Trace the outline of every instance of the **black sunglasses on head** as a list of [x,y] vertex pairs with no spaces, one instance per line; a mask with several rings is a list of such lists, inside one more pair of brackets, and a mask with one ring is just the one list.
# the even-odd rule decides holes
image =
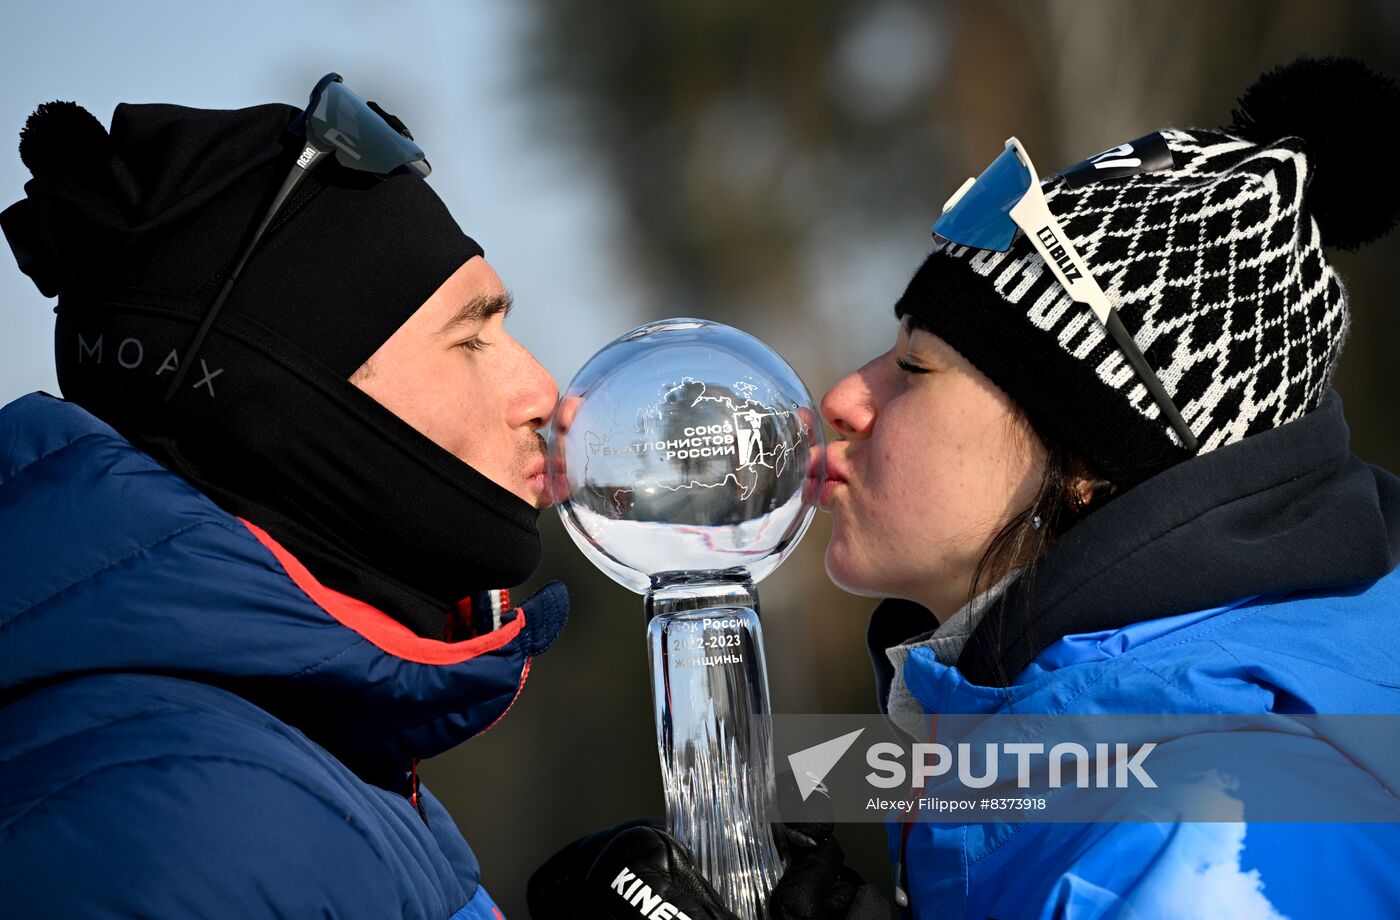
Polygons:
[[217,316],[254,250],[286,201],[311,171],[331,154],[342,167],[386,177],[401,168],[426,179],[432,170],[425,156],[401,122],[372,103],[367,103],[346,87],[340,74],[328,73],[313,87],[307,107],[289,126],[289,130],[305,137],[305,144],[294,165],[234,263],[233,268],[185,350],[163,399],[168,402],[180,389]]

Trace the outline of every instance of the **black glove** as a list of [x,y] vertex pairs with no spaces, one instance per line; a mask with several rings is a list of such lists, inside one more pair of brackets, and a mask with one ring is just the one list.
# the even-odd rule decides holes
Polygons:
[[845,865],[845,855],[835,836],[831,802],[824,787],[819,786],[804,800],[791,771],[783,770],[778,774],[776,783],[780,813],[790,819],[777,827],[784,848],[787,868],[769,898],[768,913],[771,920],[887,920],[897,917],[896,907],[883,892],[865,882],[856,872]]
[[692,920],[732,920],[733,915],[723,908],[718,895],[694,867],[683,847],[661,828],[658,819],[637,819],[581,838],[556,853],[531,876],[527,888],[527,902],[533,920],[590,920],[608,918],[634,919],[655,912],[666,903],[673,909],[661,911],[660,918],[687,916]]
[[[681,920],[681,913],[693,920],[737,920],[694,865],[687,850],[653,821],[642,819],[595,833],[564,848],[536,871],[528,883],[527,899],[534,920],[636,920],[640,917]],[[772,920],[887,920],[897,915],[891,901],[844,865],[844,855],[829,821],[779,825],[789,865],[769,901],[769,915]]]
[[854,870],[844,865],[845,855],[834,834],[832,825],[781,825],[787,845],[788,866],[769,899],[769,917],[773,920],[891,920],[898,916],[895,906],[886,894],[863,880]]

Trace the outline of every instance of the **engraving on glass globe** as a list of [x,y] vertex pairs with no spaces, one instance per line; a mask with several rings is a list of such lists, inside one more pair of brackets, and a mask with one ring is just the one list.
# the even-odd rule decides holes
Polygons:
[[764,648],[755,585],[792,551],[811,520],[821,463],[821,432],[809,394],[791,367],[762,342],[729,326],[680,318],[642,326],[612,342],[586,363],[569,385],[555,413],[548,446],[551,492],[567,531],[589,559],[617,581],[645,596],[652,691],[669,829],[690,851],[729,909],[745,920],[759,919],[782,871],[783,856],[767,819],[775,792],[772,747],[763,718],[770,712]]
[[815,414],[803,384],[781,359],[758,340],[729,327],[694,319],[649,324],[617,340],[594,357],[569,386],[556,417],[552,447],[558,506],[569,533],[592,560],[621,583],[640,593],[665,573],[742,569],[756,582],[773,570],[800,537],[812,515],[811,445]]

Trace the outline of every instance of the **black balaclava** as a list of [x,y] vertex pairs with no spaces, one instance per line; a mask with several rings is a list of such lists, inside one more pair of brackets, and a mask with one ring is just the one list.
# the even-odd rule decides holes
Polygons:
[[[41,105],[22,132],[21,157],[33,174],[23,199],[0,215],[0,222],[20,265],[46,296],[58,296],[55,349],[62,395],[97,415],[230,511],[264,528],[330,587],[377,606],[421,635],[439,639],[457,601],[477,591],[514,585],[531,575],[541,558],[536,509],[458,460],[348,382],[348,378],[464,261],[482,254],[423,180],[406,172],[379,178],[324,162],[305,180],[251,258],[199,354],[186,355],[189,340],[249,234],[297,157],[302,140],[286,130],[299,110],[275,104],[227,112],[164,105],[118,105],[109,131],[72,102]],[[179,362],[192,362],[186,380],[172,400],[162,399]]]

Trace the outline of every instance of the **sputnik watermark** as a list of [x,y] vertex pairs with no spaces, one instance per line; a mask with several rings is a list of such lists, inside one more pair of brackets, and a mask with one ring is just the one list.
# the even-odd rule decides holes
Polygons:
[[1242,812],[1255,822],[1400,822],[1400,801],[1389,790],[1400,789],[1400,715],[1244,714],[936,714],[901,711],[891,716],[843,714],[815,715],[777,714],[755,725],[756,744],[772,744],[779,768],[792,775],[777,784],[799,794],[780,794],[772,812],[776,820],[827,820],[859,822],[884,820],[998,822],[1238,821]]
[[[1064,786],[1066,763],[1073,769],[1073,785],[1082,789],[1092,788],[1089,774],[1093,773],[1092,789],[1127,789],[1134,781],[1143,788],[1156,788],[1157,784],[1144,768],[1144,762],[1157,745],[1154,741],[1135,747],[1126,743],[1095,743],[1093,755],[1084,744],[1069,742],[1055,744],[1047,753],[1045,744],[1037,742],[990,742],[983,745],[982,757],[975,759],[972,744],[964,742],[956,744],[956,751],[943,743],[914,743],[909,747],[912,769],[906,769],[901,759],[906,748],[893,742],[878,742],[867,749],[866,760],[872,771],[865,776],[871,786],[883,789],[898,788],[910,784],[923,787],[929,780],[950,774],[956,764],[957,780],[968,789],[983,789],[998,785],[999,766],[1007,756],[1016,760],[1016,789],[1028,789],[1032,786],[1033,758],[1046,758],[1048,787],[1054,789]],[[980,774],[976,772],[978,759],[982,764]]]
[[974,798],[948,798],[936,796],[898,799],[869,798],[866,807],[870,812],[885,815],[896,812],[908,815],[929,813],[938,814],[960,814],[991,811],[1043,811],[1047,806],[1047,799],[1042,796],[1005,796]]

